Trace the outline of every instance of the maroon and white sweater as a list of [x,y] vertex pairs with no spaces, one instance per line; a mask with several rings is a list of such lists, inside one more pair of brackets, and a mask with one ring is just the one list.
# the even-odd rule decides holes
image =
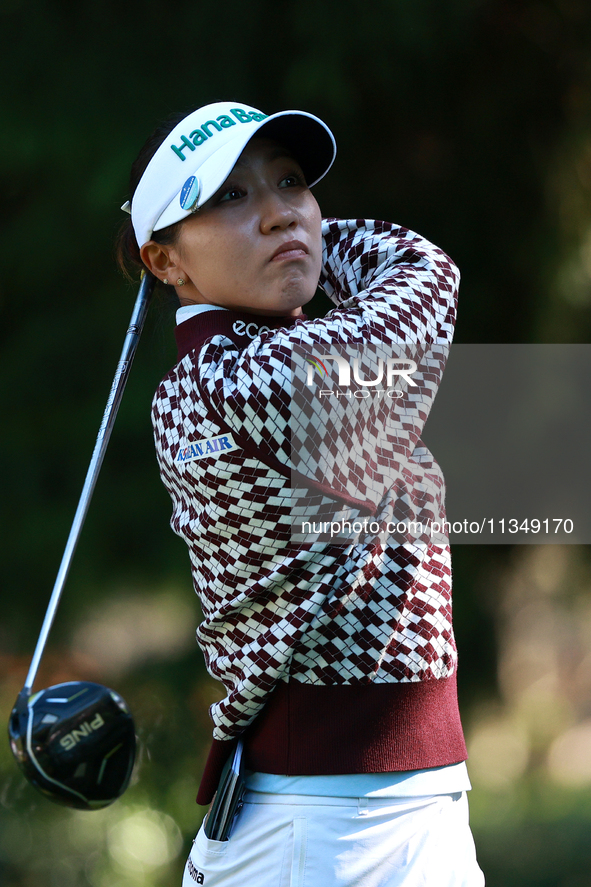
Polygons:
[[[399,501],[413,502],[413,484],[422,490],[427,462],[431,487],[443,498],[443,479],[419,437],[444,366],[430,373],[430,395],[401,410],[394,449],[423,464],[415,479],[406,467],[392,484],[389,472],[372,472],[372,489],[359,491],[358,469],[340,458],[319,478],[317,465],[301,483],[301,459],[295,472],[291,449],[292,354],[297,350],[313,355],[370,341],[375,345],[450,344],[453,335],[459,274],[454,264],[441,250],[409,230],[384,222],[325,220],[323,266],[320,284],[337,306],[324,319],[273,318],[220,310],[206,311],[176,327],[179,362],[163,379],[154,397],[152,415],[160,473],[173,501],[172,527],[188,544],[194,582],[204,617],[196,633],[209,673],[225,685],[226,698],[210,707],[214,739],[197,801],[209,803],[222,765],[239,734],[246,739],[247,765],[253,770],[290,775],[383,772],[429,768],[459,762],[467,757],[457,705],[455,674],[457,658],[451,619],[451,570],[449,545],[420,541],[399,543],[365,535],[348,543],[294,542],[291,527],[299,496],[323,509],[331,502],[348,516],[395,514]],[[334,436],[334,398],[318,399]]]

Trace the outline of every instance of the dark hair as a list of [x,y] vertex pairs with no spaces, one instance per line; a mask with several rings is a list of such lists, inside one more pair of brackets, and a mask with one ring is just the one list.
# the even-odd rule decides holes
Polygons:
[[[152,133],[145,142],[131,168],[129,184],[129,200],[131,201],[141,178],[150,161],[162,143],[179,122],[183,120],[191,111],[186,111],[173,114],[161,123]],[[133,271],[143,270],[145,266],[140,257],[140,251],[130,217],[129,215],[123,222],[116,240],[116,256],[117,262],[124,275],[129,279],[134,279]],[[178,227],[182,222],[178,222],[152,234],[152,239],[158,243],[165,245],[174,244],[178,233]],[[169,292],[175,290],[171,284],[164,288]]]

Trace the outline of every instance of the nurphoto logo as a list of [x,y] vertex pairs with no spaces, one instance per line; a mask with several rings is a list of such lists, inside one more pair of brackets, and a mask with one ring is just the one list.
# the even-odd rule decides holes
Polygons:
[[[400,358],[377,359],[377,366],[371,368],[375,378],[362,378],[359,358],[348,359],[339,354],[331,353],[305,359],[308,364],[306,385],[310,387],[314,385],[314,374],[319,371],[322,381],[330,375],[325,361],[334,361],[338,371],[338,384],[340,388],[350,388],[353,382],[362,388],[354,392],[354,396],[368,397],[370,393],[369,388],[377,389],[374,393],[385,394],[391,398],[400,398],[404,394],[401,390],[393,387],[395,382],[402,378],[409,386],[417,387],[417,383],[410,377],[418,370],[415,360]],[[340,395],[340,392],[329,390],[320,390],[320,396]],[[351,392],[346,392],[345,396],[351,397]]]
[[[335,361],[338,369],[338,384],[343,387],[351,386],[351,363],[353,372],[353,381],[362,386],[378,386],[384,380],[384,360],[380,357],[377,362],[377,374],[375,379],[364,379],[360,378],[359,358],[354,358],[351,362],[345,357],[336,354],[320,355],[317,359],[305,358],[309,365],[307,369],[307,386],[313,386],[314,371],[318,370],[323,377],[328,376],[328,371],[323,361],[330,360]],[[386,386],[390,387],[394,384],[395,376],[403,379],[411,386],[417,386],[416,382],[411,378],[412,373],[417,372],[417,363],[411,359],[387,358],[386,362]]]

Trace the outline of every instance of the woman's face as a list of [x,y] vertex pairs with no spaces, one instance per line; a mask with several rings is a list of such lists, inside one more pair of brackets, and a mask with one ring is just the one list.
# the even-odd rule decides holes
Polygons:
[[287,150],[273,140],[254,137],[246,147],[225,183],[203,207],[179,226],[179,233],[173,245],[158,247],[166,254],[167,268],[157,251],[142,249],[142,256],[160,259],[158,270],[152,267],[161,279],[166,276],[173,282],[181,276],[187,283],[177,290],[182,304],[207,303],[263,315],[296,315],[315,293],[321,269],[321,216],[319,206],[307,186],[300,167]]

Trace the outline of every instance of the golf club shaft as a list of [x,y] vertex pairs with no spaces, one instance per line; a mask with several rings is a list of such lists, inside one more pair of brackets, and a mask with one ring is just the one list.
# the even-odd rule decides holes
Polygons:
[[144,273],[139,289],[118,365],[115,374],[83,488],[44,620],[23,690],[29,693],[33,685],[69,571],[109,440],[147,313],[149,300],[154,288],[156,280],[150,273]]

